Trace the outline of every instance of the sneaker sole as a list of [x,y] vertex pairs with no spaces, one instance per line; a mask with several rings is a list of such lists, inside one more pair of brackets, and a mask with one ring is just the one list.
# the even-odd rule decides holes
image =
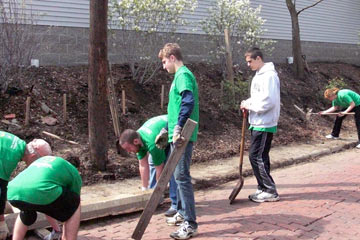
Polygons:
[[179,226],[184,222],[182,221],[183,222],[170,223],[166,222],[168,226]]
[[193,237],[197,236],[198,232],[195,232],[193,233],[189,236],[186,238],[181,238],[175,237],[171,235],[169,236],[172,238],[178,240],[189,239]]
[[262,199],[250,199],[250,200],[258,203],[269,202],[276,202],[280,200],[280,197],[275,197],[277,198]]

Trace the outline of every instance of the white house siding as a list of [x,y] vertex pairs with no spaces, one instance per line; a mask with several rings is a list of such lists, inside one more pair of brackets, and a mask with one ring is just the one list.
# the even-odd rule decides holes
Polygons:
[[[299,15],[301,34],[301,40],[308,41],[340,43],[357,44],[359,40],[358,34],[360,30],[360,0],[326,0],[314,7],[304,11]],[[64,0],[60,1],[54,0],[33,0],[28,2],[34,11],[44,14],[37,24],[44,25],[78,27],[89,27],[89,0]],[[262,6],[261,16],[266,20],[264,27],[268,30],[263,37],[276,39],[291,40],[291,22],[288,10],[286,6],[285,0],[251,0],[252,7]],[[179,29],[179,32],[186,33],[194,33],[203,34],[196,24],[201,20],[207,17],[207,9],[215,4],[217,0],[198,0],[198,7],[193,15],[188,15],[184,17],[189,20],[190,25]],[[298,10],[310,5],[316,0],[296,0]]]
[[[314,7],[303,12],[299,15],[303,53],[307,56],[309,61],[342,61],[360,65],[360,53],[358,32],[360,32],[360,0],[326,0]],[[34,56],[40,59],[40,64],[47,65],[63,65],[86,64],[88,52],[89,0],[26,0],[33,11],[41,16],[38,22],[39,28],[38,32],[44,35],[41,51]],[[264,27],[268,31],[264,33],[264,38],[271,38],[277,40],[274,53],[269,60],[277,62],[285,62],[286,57],[291,55],[291,21],[285,0],[250,0],[253,7],[262,6],[261,16],[266,20]],[[197,24],[208,16],[207,9],[215,4],[217,0],[198,0],[198,7],[194,14],[188,14],[184,16],[190,24],[178,30],[179,43],[184,47],[184,55],[192,61],[202,61],[209,57],[207,51],[213,47]],[[109,46],[109,57],[111,62],[121,62],[120,57],[122,45],[117,43],[115,48],[110,41]],[[298,10],[315,2],[315,0],[296,0]]]
[[41,15],[38,22],[39,25],[62,26],[69,27],[89,27],[89,0],[27,0],[28,5],[31,7],[32,11]]

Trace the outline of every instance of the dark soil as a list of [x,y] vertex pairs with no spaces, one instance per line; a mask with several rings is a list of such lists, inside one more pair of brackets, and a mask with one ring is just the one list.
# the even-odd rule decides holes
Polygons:
[[[34,138],[44,138],[51,144],[56,156],[80,158],[81,163],[81,174],[86,185],[104,181],[120,180],[138,175],[138,163],[134,156],[124,157],[116,153],[115,142],[116,138],[112,126],[110,111],[108,111],[108,142],[109,148],[107,170],[103,172],[98,171],[89,160],[88,133],[87,123],[88,119],[87,103],[88,97],[87,66],[77,66],[73,67],[50,67],[30,68],[26,70],[19,76],[13,78],[8,91],[0,96],[0,117],[4,120],[6,114],[14,113],[17,117],[12,121],[19,125],[0,122],[0,129],[13,133],[28,141]],[[303,109],[311,108],[316,112],[330,107],[331,103],[323,98],[323,91],[330,80],[336,77],[342,77],[348,88],[360,93],[360,67],[341,63],[310,63],[310,69],[305,80],[294,79],[290,65],[276,64],[281,83],[281,101],[282,105],[278,131],[273,141],[273,145],[284,145],[296,142],[307,142],[323,138],[324,135],[329,133],[334,117],[325,117],[313,116],[311,121],[306,121],[304,115],[294,108],[294,104]],[[200,107],[200,122],[199,136],[193,154],[193,162],[204,162],[229,157],[235,155],[239,152],[239,147],[241,128],[241,116],[236,106],[232,108],[228,102],[222,100],[226,94],[221,91],[221,83],[223,76],[219,66],[200,64],[188,65],[196,77],[199,85]],[[165,92],[167,92],[173,77],[162,70],[153,81],[145,85],[140,85],[131,80],[131,75],[127,66],[121,65],[112,66],[112,74],[114,78],[120,106],[122,89],[126,90],[126,115],[122,114],[119,108],[120,124],[122,129],[129,128],[138,129],[148,118],[166,113],[166,101],[164,109],[160,109],[160,100],[161,84],[165,85]],[[25,112],[25,104],[27,96],[31,96],[30,126],[24,126]],[[247,86],[253,74],[247,70],[243,72],[238,71],[238,77],[242,82],[242,86]],[[57,124],[53,126],[46,125],[41,121],[44,116],[51,116],[57,119]],[[80,143],[76,145],[47,136],[41,132],[46,131],[57,135],[64,139]],[[66,122],[63,121],[63,94],[67,94],[67,104],[68,118]],[[246,91],[236,96],[237,102],[248,97]],[[47,114],[41,108],[41,103],[45,103],[52,111]],[[343,127],[354,127],[353,119]],[[249,144],[247,140],[246,150]]]

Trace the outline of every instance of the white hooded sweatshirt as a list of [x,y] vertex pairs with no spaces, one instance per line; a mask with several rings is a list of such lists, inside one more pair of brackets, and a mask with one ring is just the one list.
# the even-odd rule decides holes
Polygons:
[[253,127],[266,128],[277,126],[278,121],[280,113],[280,84],[277,72],[276,71],[272,62],[264,64],[256,73],[252,81],[251,86],[250,98],[246,100],[249,112],[249,122]]

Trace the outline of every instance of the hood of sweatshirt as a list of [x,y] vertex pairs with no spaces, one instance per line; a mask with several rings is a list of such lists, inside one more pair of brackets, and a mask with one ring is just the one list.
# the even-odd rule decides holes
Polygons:
[[270,71],[272,71],[276,73],[277,73],[275,69],[274,64],[271,62],[267,62],[269,63],[265,63],[264,66],[259,69],[256,73],[258,75],[260,75]]

